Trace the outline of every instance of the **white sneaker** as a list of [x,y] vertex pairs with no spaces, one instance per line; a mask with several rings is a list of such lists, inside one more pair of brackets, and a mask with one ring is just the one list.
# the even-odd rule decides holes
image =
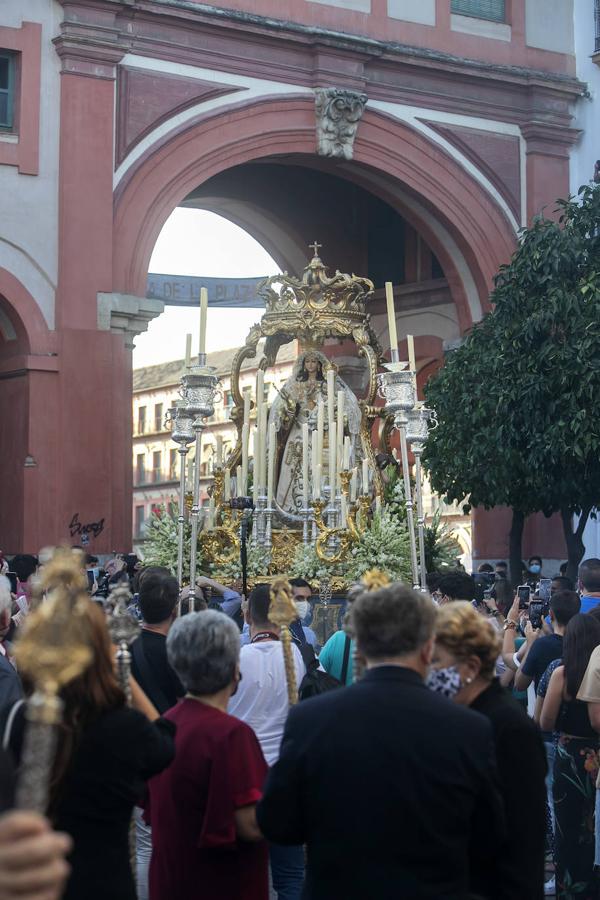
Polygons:
[[544,896],[551,896],[555,895],[556,891],[555,882],[555,878],[554,875],[551,879],[545,882],[544,889]]

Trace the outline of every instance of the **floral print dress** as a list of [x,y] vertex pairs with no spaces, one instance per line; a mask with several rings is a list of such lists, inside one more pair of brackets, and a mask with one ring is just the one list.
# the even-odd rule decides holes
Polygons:
[[555,816],[555,829],[556,892],[557,900],[597,900],[596,881],[594,874],[594,860],[595,842],[594,833],[595,787],[598,770],[598,735],[591,727],[586,703],[576,700],[563,700],[557,723],[558,730],[557,749],[555,760],[553,793]]

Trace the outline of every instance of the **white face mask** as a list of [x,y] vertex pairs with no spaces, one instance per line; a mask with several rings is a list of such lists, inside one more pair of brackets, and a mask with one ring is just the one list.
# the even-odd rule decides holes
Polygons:
[[310,605],[309,601],[305,600],[296,600],[295,603],[299,618],[302,620],[307,616],[310,609]]

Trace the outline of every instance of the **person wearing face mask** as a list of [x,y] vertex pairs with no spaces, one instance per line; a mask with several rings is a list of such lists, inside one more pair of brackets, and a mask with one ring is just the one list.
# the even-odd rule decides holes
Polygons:
[[290,628],[293,637],[297,644],[307,643],[311,645],[316,652],[317,648],[317,638],[315,632],[305,623],[309,620],[311,613],[311,602],[312,590],[310,585],[304,578],[292,578],[289,582],[292,589],[292,596],[298,611],[298,620],[291,623]]
[[456,602],[442,607],[437,615],[434,654],[428,681],[429,688],[445,695],[460,705],[467,706],[489,719],[493,731],[500,787],[505,807],[508,828],[506,838],[498,853],[503,876],[501,893],[489,881],[489,873],[482,868],[474,873],[474,885],[482,895],[504,900],[540,900],[544,895],[546,756],[538,728],[494,676],[500,641],[492,627],[468,602]]
[[542,571],[542,566],[543,562],[541,557],[537,556],[531,556],[528,561],[527,566],[526,583],[535,588],[543,576]]

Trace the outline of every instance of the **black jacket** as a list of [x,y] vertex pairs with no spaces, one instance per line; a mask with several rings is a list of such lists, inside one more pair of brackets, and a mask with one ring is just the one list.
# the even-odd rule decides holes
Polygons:
[[267,838],[275,843],[309,846],[305,897],[311,900],[364,900],[371,897],[381,900],[462,900],[469,896],[469,847],[473,834],[486,834],[482,847],[493,875],[498,842],[504,838],[504,816],[495,784],[491,726],[483,717],[429,691],[418,674],[406,668],[385,666],[369,670],[360,682],[302,703],[291,710],[283,737],[280,760],[271,768],[257,813],[259,824]]
[[[541,900],[544,896],[544,866],[546,831],[546,792],[545,779],[547,772],[546,754],[538,727],[513,698],[496,680],[472,703],[470,707],[490,719],[493,729],[500,789],[505,809],[507,824],[506,842],[498,851],[498,863],[502,873],[502,891],[495,892],[494,896],[508,900]],[[485,886],[487,879],[485,868],[475,880]]]

